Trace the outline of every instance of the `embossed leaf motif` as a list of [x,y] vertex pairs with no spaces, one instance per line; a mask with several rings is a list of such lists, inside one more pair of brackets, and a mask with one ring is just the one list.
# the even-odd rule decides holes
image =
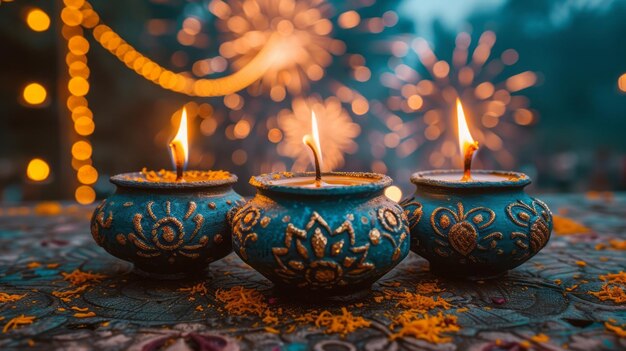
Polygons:
[[235,216],[233,220],[236,226],[239,231],[244,232],[251,230],[258,222],[261,215],[259,209],[253,206],[247,206],[238,211]]
[[328,241],[326,237],[324,236],[319,228],[316,228],[315,232],[311,241],[312,246],[316,257],[320,258],[324,258],[325,249]]
[[[151,201],[146,204],[146,208],[147,218],[141,213],[136,213],[133,217],[133,221],[134,231],[128,235],[128,240],[134,245],[137,250],[136,255],[146,258],[158,257],[164,254],[168,255],[168,261],[171,265],[176,261],[177,257],[182,256],[194,259],[201,257],[201,252],[206,246],[209,241],[208,237],[204,235],[198,238],[197,243],[193,241],[197,237],[204,222],[204,217],[199,213],[194,215],[197,207],[196,203],[192,201],[187,204],[187,210],[183,217],[179,218],[171,214],[171,205],[169,201],[164,202],[164,215],[160,218],[155,211],[155,203]],[[194,228],[190,233],[186,231],[184,223],[189,220],[194,223]],[[144,222],[153,223],[148,236],[144,228]],[[117,241],[127,241],[118,235]]]
[[378,210],[378,215],[379,221],[385,230],[392,232],[398,232],[404,230],[402,222],[401,214],[396,213],[389,208],[383,207]]
[[163,238],[168,242],[173,242],[175,238],[175,234],[174,230],[170,227],[164,227],[163,230]]
[[331,255],[334,256],[338,255],[341,251],[343,247],[344,243],[344,240],[340,240],[332,245],[331,248]]
[[467,222],[460,222],[453,225],[448,234],[448,239],[453,248],[457,251],[464,256],[468,255],[476,248],[478,235],[476,229],[472,225]]
[[449,227],[450,223],[451,222],[449,217],[445,214],[441,216],[439,223],[441,227],[441,228],[446,229]]
[[254,219],[255,215],[253,212],[249,212],[245,215],[244,220],[244,222],[249,223]]
[[497,250],[497,241],[502,239],[502,234],[497,232],[491,233],[487,233],[482,237],[480,231],[489,227],[495,220],[495,212],[485,207],[479,207],[473,208],[466,212],[462,203],[458,203],[456,211],[445,207],[440,207],[434,210],[431,217],[431,225],[435,233],[440,237],[434,241],[439,246],[435,248],[435,252],[440,255],[446,257],[455,252],[474,261],[478,259],[471,254],[477,249],[484,250],[494,249]]
[[536,253],[540,250],[546,245],[550,235],[550,231],[546,221],[539,217],[531,226],[530,233],[530,238],[531,250]]
[[290,267],[296,270],[300,270],[304,269],[304,265],[301,261],[291,260],[293,261],[289,261],[288,263]]
[[381,237],[387,239],[391,244],[393,248],[392,260],[397,261],[401,255],[401,247],[408,235],[408,229],[403,222],[404,212],[398,213],[394,212],[391,208],[383,207],[378,210],[378,218],[382,228],[382,232],[375,228],[370,231],[370,240],[373,245],[379,245]]
[[263,228],[266,228],[269,224],[271,220],[271,218],[266,216],[261,219],[260,223]]
[[[289,222],[285,234],[284,247],[273,247],[272,252],[279,266],[276,272],[287,281],[293,282],[301,287],[330,288],[347,284],[343,278],[348,275],[357,275],[374,268],[373,264],[366,261],[369,244],[361,246],[355,246],[356,240],[352,224],[353,216],[348,216],[346,221],[333,231],[327,223],[317,212],[313,212],[308,223],[301,229]],[[341,258],[332,258],[337,256]],[[295,248],[295,252],[291,251]]]
[[[241,257],[248,259],[246,248],[248,242],[254,242],[258,240],[258,236],[255,232],[251,232],[259,221],[261,216],[260,210],[253,206],[249,205],[242,208],[233,216],[233,238],[237,243],[239,247],[238,251]],[[260,221],[265,227],[269,222],[264,219]],[[263,222],[267,222],[264,225]]]
[[515,231],[511,234],[511,238],[515,239],[515,243],[519,251],[523,254],[518,255],[518,259],[523,259],[527,257],[531,254],[535,254],[545,246],[549,239],[551,230],[549,223],[551,216],[550,210],[544,203],[534,198],[530,205],[520,200],[510,204],[506,207],[506,212],[510,220],[518,226],[528,228],[527,232],[521,231]]
[[396,217],[394,213],[389,210],[388,210],[384,212],[384,215],[387,223],[389,223],[391,227],[395,227],[397,226],[399,222]]
[[301,241],[296,241],[296,249],[302,258],[307,259],[309,258],[308,251],[307,249]]
[[111,227],[113,220],[113,215],[112,211],[108,211],[108,216],[105,218],[104,208],[106,204],[106,200],[103,200],[99,206],[95,209],[90,228],[91,230],[92,236],[96,243],[101,246],[104,244],[105,238],[101,233],[101,229],[108,229]]
[[413,229],[420,221],[423,214],[423,205],[411,198],[401,200],[400,204],[404,210],[404,213],[407,218],[409,222],[410,228]]
[[378,245],[380,242],[381,234],[379,230],[375,228],[373,228],[369,233],[370,241],[371,241],[373,245]]

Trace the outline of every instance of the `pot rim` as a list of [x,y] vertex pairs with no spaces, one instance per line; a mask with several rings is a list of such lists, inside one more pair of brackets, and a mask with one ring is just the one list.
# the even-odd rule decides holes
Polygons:
[[[503,188],[523,188],[531,183],[531,179],[525,174],[520,172],[497,170],[472,170],[472,174],[489,174],[512,177],[518,177],[514,180],[507,179],[498,181],[461,181],[462,170],[429,170],[413,173],[410,178],[411,182],[417,186],[423,185],[440,188],[467,189],[486,188],[498,189]],[[440,180],[431,178],[428,176],[441,175],[447,174],[459,174],[459,181],[454,181]]]
[[139,181],[130,179],[128,178],[141,176],[142,172],[129,172],[115,175],[109,178],[110,182],[115,185],[121,187],[143,189],[168,190],[174,190],[183,189],[187,190],[194,189],[198,190],[234,184],[237,182],[238,178],[235,174],[228,172],[229,177],[224,179],[209,180],[188,182],[159,182]]
[[275,181],[285,179],[291,179],[299,177],[315,177],[315,172],[274,172],[251,177],[249,183],[259,190],[265,190],[288,194],[309,195],[337,195],[360,194],[370,193],[382,190],[391,185],[393,181],[389,176],[377,173],[369,172],[322,172],[322,180],[325,175],[353,177],[374,180],[370,183],[365,183],[353,185],[340,185],[331,187],[309,188],[294,186],[290,186],[279,184],[271,184]]

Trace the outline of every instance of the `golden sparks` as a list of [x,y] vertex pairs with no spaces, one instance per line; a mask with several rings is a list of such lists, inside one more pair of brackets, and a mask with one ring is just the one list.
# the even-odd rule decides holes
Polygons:
[[345,44],[339,40],[333,39],[330,35],[333,30],[333,24],[327,17],[331,6],[323,0],[305,0],[301,1],[287,0],[232,0],[226,1],[212,0],[208,9],[221,20],[217,25],[224,34],[225,41],[220,45],[220,54],[227,59],[232,59],[232,66],[236,69],[246,66],[265,47],[272,37],[277,37],[277,44],[271,47],[276,53],[272,67],[265,72],[260,81],[252,85],[248,89],[252,95],[268,92],[273,101],[282,101],[287,94],[300,95],[308,86],[308,81],[319,81],[325,74],[324,70],[332,61],[332,55],[342,54],[345,50]]

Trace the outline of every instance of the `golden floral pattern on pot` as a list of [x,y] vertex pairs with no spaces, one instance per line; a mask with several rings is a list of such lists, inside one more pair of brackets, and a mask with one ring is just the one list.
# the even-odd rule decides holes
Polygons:
[[299,279],[304,274],[305,281],[297,283],[298,287],[309,287],[329,289],[346,285],[345,276],[356,276],[376,268],[373,264],[367,261],[367,256],[370,244],[356,246],[355,232],[351,220],[354,216],[349,216],[340,226],[332,230],[327,223],[317,212],[313,213],[304,228],[300,228],[289,222],[285,233],[284,246],[271,248],[273,255],[278,265],[275,272],[288,283]]
[[111,210],[105,215],[104,207],[106,204],[106,200],[103,200],[94,211],[93,219],[91,223],[91,230],[92,236],[94,240],[98,245],[102,246],[105,240],[105,236],[101,233],[101,229],[108,229],[111,227],[113,220],[113,214]]
[[[410,224],[411,231],[420,221],[423,214],[423,207],[421,203],[415,201],[411,198],[408,198],[401,201],[400,204],[404,210],[405,215],[408,219]],[[412,210],[409,208],[414,207]]]
[[552,214],[546,204],[539,200],[533,199],[530,205],[519,200],[506,206],[506,211],[507,215],[512,222],[521,227],[527,228],[527,231],[513,231],[510,238],[515,240],[515,244],[521,253],[517,250],[511,253],[518,259],[524,259],[530,255],[534,255],[546,245],[550,237],[551,231],[550,224],[552,221]]
[[[146,215],[137,212],[133,217],[133,232],[127,235],[127,240],[136,247],[138,257],[151,258],[163,255],[168,255],[168,263],[173,264],[178,256],[184,256],[189,258],[196,259],[200,257],[200,251],[207,246],[209,239],[205,234],[196,241],[195,240],[204,222],[204,217],[199,213],[194,215],[197,207],[196,202],[190,201],[187,205],[187,209],[182,219],[171,215],[171,201],[166,201],[162,204],[163,208],[159,212],[163,212],[164,216],[157,216],[155,202],[151,201],[146,204]],[[186,221],[192,221],[194,230],[188,235],[185,228]],[[194,242],[194,244],[184,244]]]
[[380,242],[379,238],[381,237],[386,239],[391,243],[394,248],[392,256],[392,260],[395,261],[401,256],[401,244],[407,239],[409,230],[404,224],[406,219],[404,213],[399,214],[384,206],[377,211],[377,216],[383,230],[382,232],[375,228],[370,231],[370,240],[375,246]]
[[[232,219],[233,227],[233,237],[239,244],[239,253],[243,259],[247,259],[248,258],[246,250],[246,246],[249,241],[254,242],[258,240],[258,235],[254,232],[251,231],[259,222],[261,215],[260,209],[249,205],[236,212]],[[266,223],[261,223],[263,227],[266,227],[270,220],[261,220],[261,222],[268,222]]]
[[433,229],[438,236],[435,240],[436,246],[435,251],[439,256],[447,257],[455,252],[463,256],[463,260],[468,259],[473,262],[480,262],[479,258],[471,254],[476,250],[488,251],[489,250],[496,250],[496,254],[504,254],[503,250],[497,248],[498,243],[503,237],[502,233],[498,232],[494,232],[481,236],[481,232],[489,227],[495,221],[496,216],[493,210],[485,207],[475,207],[466,212],[462,203],[458,202],[456,210],[445,207],[440,207],[434,210],[431,216],[430,222]]

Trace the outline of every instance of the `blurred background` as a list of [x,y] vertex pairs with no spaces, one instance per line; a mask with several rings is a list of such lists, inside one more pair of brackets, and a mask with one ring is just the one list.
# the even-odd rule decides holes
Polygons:
[[[246,182],[251,175],[273,171],[310,169],[309,155],[300,140],[310,129],[311,109],[318,115],[325,169],[375,171],[392,175],[397,186],[388,194],[395,199],[411,191],[410,174],[417,170],[461,167],[456,135],[454,100],[461,97],[473,136],[482,143],[473,167],[524,171],[534,179],[534,191],[565,192],[626,189],[626,0],[452,0],[432,1],[396,0],[149,0],[138,1],[102,0],[0,0],[0,200],[7,202],[72,198],[86,205],[114,191],[107,178],[117,173],[150,169],[172,169],[167,143],[175,135],[183,105],[189,113],[190,146],[189,169],[227,169],[241,178],[236,190],[248,196],[254,191]],[[222,84],[213,90],[206,88],[216,78],[224,76],[229,84],[245,85],[231,75],[244,67],[259,78],[236,93],[222,94]],[[270,66],[253,60],[265,50],[277,52]]]

